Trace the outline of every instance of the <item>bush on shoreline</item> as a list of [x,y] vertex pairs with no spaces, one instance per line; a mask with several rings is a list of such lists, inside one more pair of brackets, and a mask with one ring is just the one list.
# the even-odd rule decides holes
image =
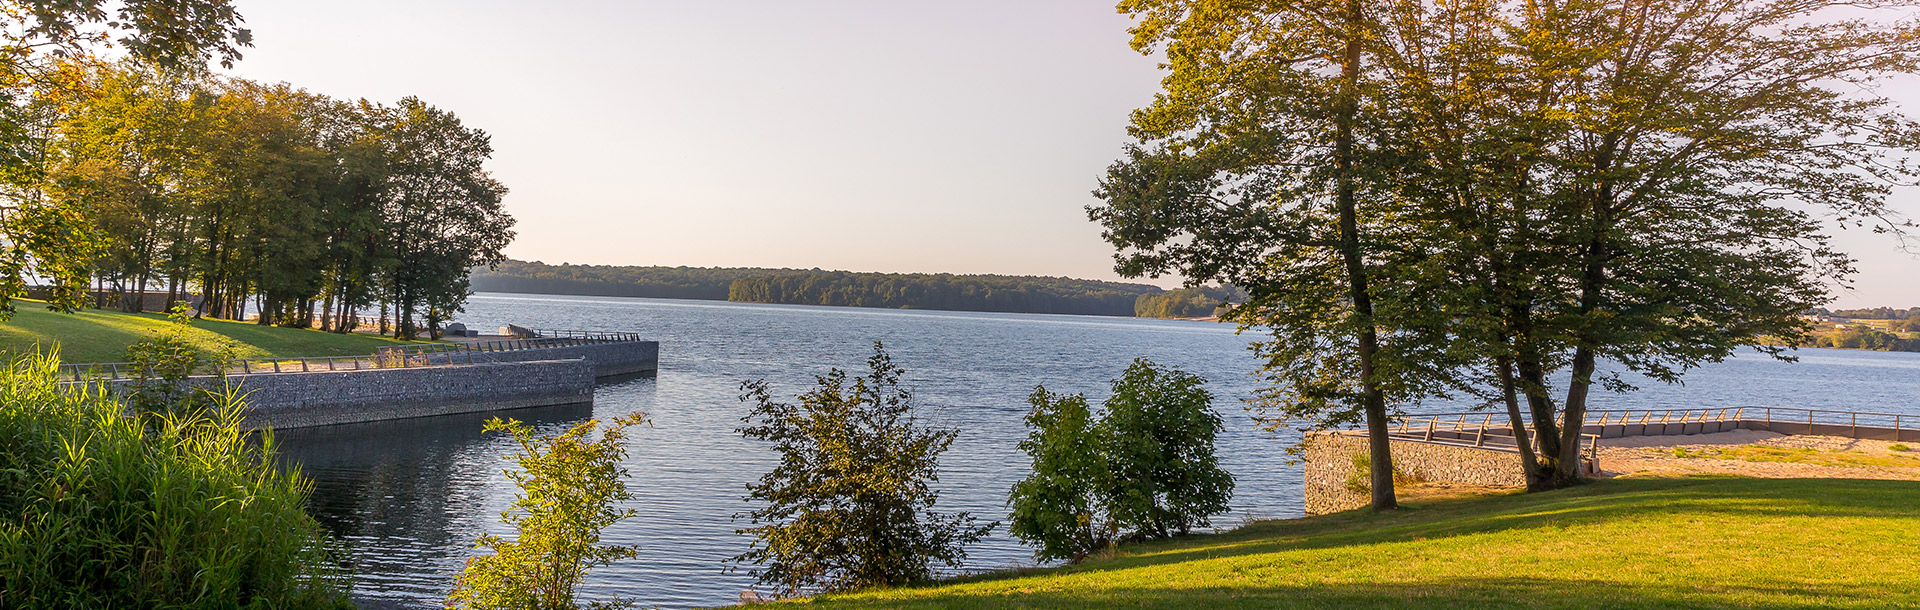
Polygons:
[[756,537],[753,547],[733,561],[757,566],[757,582],[779,587],[784,596],[811,590],[841,591],[861,588],[898,586],[932,579],[934,563],[957,568],[966,557],[965,547],[985,536],[995,524],[979,526],[970,514],[935,512],[938,459],[958,432],[919,424],[912,394],[898,385],[902,373],[876,341],[866,376],[851,377],[838,368],[816,378],[816,389],[799,396],[797,405],[775,401],[765,380],[744,382],[742,400],[754,406],[739,431],[744,437],[773,442],[781,462],[750,487],[748,500],[762,504],[744,515],[753,525],[737,532]]
[[[511,511],[502,515],[502,522],[516,527],[518,537],[513,541],[489,534],[480,536],[479,544],[494,553],[472,559],[456,580],[445,606],[472,610],[566,610],[579,607],[573,594],[589,569],[638,555],[635,546],[601,544],[600,533],[605,528],[636,514],[635,510],[616,507],[634,497],[625,484],[626,428],[646,422],[645,413],[617,418],[601,430],[598,420],[587,420],[553,436],[539,437],[532,427],[518,420],[494,418],[485,423],[486,432],[509,432],[521,450],[511,458],[521,469],[505,473],[521,489]],[[631,607],[626,601],[616,598],[588,606],[606,609]]]
[[1213,443],[1223,424],[1211,407],[1212,395],[1202,387],[1206,380],[1176,368],[1162,368],[1143,358],[1137,360],[1115,381],[1102,413],[1092,412],[1082,395],[1058,395],[1038,386],[1029,399],[1033,408],[1026,420],[1030,433],[1019,447],[1033,458],[1033,473],[1012,487],[1008,503],[1012,510],[1011,533],[1036,549],[1037,558],[1079,560],[1100,547],[1121,540],[1137,541],[1183,535],[1209,524],[1209,516],[1225,512],[1234,484],[1233,476],[1219,467]]

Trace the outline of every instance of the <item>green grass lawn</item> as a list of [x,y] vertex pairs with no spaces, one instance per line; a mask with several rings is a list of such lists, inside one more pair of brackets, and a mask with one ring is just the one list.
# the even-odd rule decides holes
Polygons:
[[1552,493],[1416,501],[1392,515],[1358,511],[1298,520],[1258,522],[1228,533],[1129,547],[1116,557],[1061,568],[973,578],[939,585],[821,597],[810,604],[825,608],[1156,608],[1191,610],[1218,608],[1525,608],[1529,609],[1668,608],[1920,608],[1920,482],[1827,479],[1619,478]]
[[[11,321],[0,323],[0,352],[15,355],[58,347],[62,361],[74,363],[125,361],[125,347],[165,327],[168,322],[163,314],[127,314],[97,310],[87,310],[70,314],[48,311],[41,302],[16,300],[17,312]],[[250,323],[204,319],[194,321],[190,339],[202,347],[214,347],[221,339],[236,343],[236,356],[241,358],[352,355],[372,354],[377,347],[403,343],[391,339],[363,334],[341,335],[306,329],[268,327]]]

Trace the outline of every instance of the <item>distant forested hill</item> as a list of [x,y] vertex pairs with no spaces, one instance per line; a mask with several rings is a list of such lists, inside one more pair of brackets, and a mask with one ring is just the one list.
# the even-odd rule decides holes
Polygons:
[[1162,289],[1150,285],[1096,281],[1054,277],[982,275],[858,273],[835,271],[744,277],[733,282],[727,298],[732,301],[747,302],[970,311],[1133,316],[1135,300],[1142,294],[1160,293]]
[[470,278],[475,291],[722,300],[744,302],[1021,313],[1051,313],[1132,316],[1141,295],[1155,295],[1164,291],[1152,285],[1032,276],[864,273],[797,269],[568,265],[553,265],[537,262],[509,261],[492,270],[476,268]]
[[1202,318],[1214,316],[1223,303],[1244,303],[1248,297],[1245,292],[1234,286],[1212,286],[1208,287],[1184,288],[1139,296],[1135,302],[1134,314],[1139,317],[1168,318]]
[[490,271],[484,268],[475,269],[470,278],[474,291],[578,295],[727,300],[731,282],[742,277],[794,273],[803,271],[792,269],[668,267],[654,266],[552,265],[543,263],[509,260]]

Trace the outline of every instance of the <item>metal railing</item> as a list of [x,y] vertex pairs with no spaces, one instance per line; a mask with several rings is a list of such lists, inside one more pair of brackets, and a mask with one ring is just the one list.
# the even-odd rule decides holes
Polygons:
[[[1920,437],[1920,415],[1858,412],[1782,407],[1747,406],[1697,409],[1625,409],[1588,411],[1582,420],[1582,436],[1590,454],[1599,439],[1641,435],[1672,435],[1676,425],[1681,435],[1745,428],[1797,434],[1815,434],[1902,441]],[[1471,442],[1472,446],[1485,447],[1490,440],[1506,444],[1514,442],[1511,424],[1504,413],[1480,412],[1410,415],[1400,417],[1392,432],[1403,439],[1417,436],[1424,441]],[[1649,432],[1655,427],[1660,428],[1658,433]]]
[[[287,358],[253,358],[232,360],[223,372],[232,375],[297,372],[314,372],[383,369],[430,366],[421,360],[389,357],[376,354],[371,356],[334,356]],[[141,368],[133,362],[62,364],[56,369],[59,380],[65,382],[129,380],[138,376]],[[207,374],[215,372],[210,370],[199,370],[194,374]]]
[[497,352],[611,343],[633,342],[645,340],[635,333],[557,330],[540,330],[541,336],[533,338],[505,339],[471,342],[438,343],[383,347],[378,350],[379,354],[393,353],[408,356],[423,356],[464,352]]
[[1605,410],[1590,412],[1584,422],[1586,426],[1599,426],[1604,437],[1608,426],[1673,425],[1718,423],[1740,424],[1744,427],[1780,432],[1832,435],[1853,438],[1877,438],[1891,436],[1893,440],[1904,440],[1910,437],[1920,437],[1920,415],[1845,411],[1782,407],[1748,406],[1706,409]]
[[[1464,445],[1481,448],[1490,448],[1488,441],[1496,441],[1491,447],[1502,450],[1518,446],[1510,424],[1504,417],[1496,424],[1493,412],[1424,415],[1407,415],[1399,418],[1398,425],[1389,431],[1389,435],[1403,439],[1442,444]],[[1598,434],[1582,432],[1581,436],[1583,441],[1581,451],[1590,463],[1597,458]]]

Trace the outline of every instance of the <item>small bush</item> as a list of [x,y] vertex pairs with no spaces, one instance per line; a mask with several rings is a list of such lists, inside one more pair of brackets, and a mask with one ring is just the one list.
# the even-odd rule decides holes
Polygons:
[[233,357],[233,348],[230,342],[216,350],[208,351],[196,347],[187,337],[191,325],[190,310],[184,302],[176,302],[168,313],[169,323],[165,328],[129,345],[125,356],[133,368],[131,382],[127,385],[126,400],[137,413],[162,413],[203,408],[209,405],[210,395],[190,383],[188,377],[201,372],[209,372],[222,380]]
[[1103,492],[1110,487],[1111,476],[1093,411],[1082,395],[1058,395],[1038,386],[1029,398],[1032,409],[1025,419],[1030,435],[1018,446],[1032,457],[1033,473],[1014,485],[1009,496],[1011,535],[1037,547],[1035,555],[1039,560],[1080,560],[1112,540],[1114,523],[1104,516]]
[[[646,421],[643,413],[617,419],[593,439],[598,422],[590,419],[552,437],[538,437],[532,428],[517,420],[490,419],[484,429],[489,432],[508,432],[522,449],[512,458],[521,469],[505,473],[521,490],[511,510],[501,516],[504,523],[515,526],[519,533],[515,541],[483,534],[478,543],[494,552],[471,560],[457,578],[446,607],[479,610],[571,610],[578,607],[573,595],[588,569],[637,555],[635,547],[599,544],[601,530],[636,513],[616,506],[633,498],[624,483],[625,429]],[[627,607],[629,603],[616,599],[592,604],[596,608]]]
[[1112,386],[1114,392],[1096,417],[1081,395],[1055,395],[1040,387],[1030,396],[1029,437],[1020,447],[1033,458],[1033,473],[1012,487],[1008,503],[1012,509],[1012,534],[1036,548],[1037,558],[1078,560],[1102,546],[1119,539],[1140,540],[1186,534],[1209,523],[1209,517],[1226,511],[1234,478],[1218,466],[1213,444],[1222,421],[1211,409],[1211,394],[1202,388],[1205,380],[1177,369],[1163,369],[1144,359],[1137,359]]
[[[1351,457],[1352,469],[1344,483],[1345,489],[1355,493],[1362,494],[1371,493],[1371,457],[1365,453],[1355,453]],[[1395,486],[1409,486],[1424,482],[1423,478],[1416,473],[1411,473],[1402,469],[1399,465],[1395,463],[1392,474]]]
[[1890,451],[1904,452],[1913,451],[1910,447],[1904,444],[1893,444],[1888,447]]
[[1234,484],[1233,476],[1219,468],[1213,442],[1223,423],[1211,407],[1212,395],[1202,387],[1206,380],[1176,368],[1163,369],[1143,358],[1137,359],[1112,386],[1112,395],[1105,403],[1107,414],[1101,430],[1109,437],[1108,454],[1113,475],[1108,508],[1121,528],[1133,531],[1133,540],[1188,534],[1192,528],[1207,526],[1211,515],[1226,512]]
[[839,368],[816,378],[816,389],[799,396],[797,404],[776,402],[765,380],[744,382],[741,400],[754,405],[739,431],[744,437],[772,442],[781,461],[749,489],[748,501],[764,504],[744,515],[754,526],[737,531],[755,537],[752,549],[732,559],[735,563],[765,566],[755,572],[759,583],[777,586],[785,596],[811,589],[831,591],[902,585],[931,579],[935,563],[957,568],[965,558],[965,547],[985,536],[995,524],[979,526],[968,513],[936,513],[938,459],[959,432],[920,425],[912,395],[898,384],[902,373],[876,341],[866,376],[851,378]]
[[321,527],[305,512],[310,486],[294,470],[282,471],[273,465],[274,441],[270,432],[251,442],[241,423],[243,405],[236,391],[204,393],[189,407],[173,406],[134,418],[115,396],[57,383],[53,357],[31,357],[13,360],[0,373],[0,596],[0,607],[17,608],[347,608],[340,581],[324,549]]

